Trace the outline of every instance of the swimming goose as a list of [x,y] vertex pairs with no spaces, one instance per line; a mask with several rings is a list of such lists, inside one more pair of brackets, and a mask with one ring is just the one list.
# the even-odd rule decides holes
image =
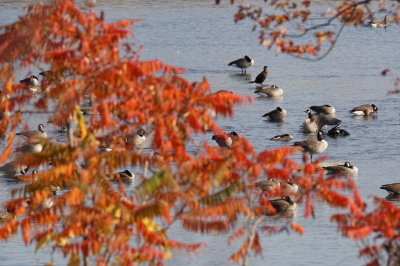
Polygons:
[[32,142],[26,143],[20,146],[15,149],[15,152],[26,153],[39,153],[42,151],[43,147],[43,146],[40,142],[36,141]]
[[303,148],[304,152],[309,153],[311,157],[311,162],[312,160],[312,156],[315,154],[319,154],[323,152],[327,149],[328,145],[327,141],[323,139],[323,135],[322,131],[318,131],[317,135],[317,139],[309,139],[301,141],[296,142],[292,145],[295,146],[299,146]]
[[390,184],[385,184],[380,187],[380,189],[384,189],[385,190],[391,194],[400,194],[400,183],[392,183]]
[[212,140],[215,140],[217,143],[219,147],[227,148],[231,148],[235,141],[240,136],[235,132],[233,131],[227,134],[217,135],[213,135]]
[[265,114],[261,117],[268,117],[270,121],[278,122],[282,121],[284,117],[285,117],[287,112],[286,110],[281,108],[282,107],[277,107],[276,109]]
[[34,137],[47,138],[47,134],[44,130],[44,126],[43,124],[39,124],[38,126],[38,130],[30,130],[16,133],[16,135],[24,136],[25,137],[29,138]]
[[228,66],[234,66],[241,69],[242,73],[246,73],[246,69],[250,67],[254,64],[254,60],[250,58],[246,55],[244,57],[233,61],[228,64]]
[[345,164],[343,165],[339,165],[323,167],[323,168],[327,173],[328,174],[342,174],[347,176],[348,175],[357,175],[358,173],[358,169],[357,167],[350,164],[350,162],[345,162]]
[[292,217],[297,207],[297,204],[288,196],[278,199],[269,200],[269,202],[275,210],[275,211],[268,209],[269,208],[264,209],[264,210],[263,214],[269,216],[274,215],[281,216]]
[[321,105],[319,106],[316,105],[308,107],[317,114],[334,114],[336,112],[335,108],[329,105]]
[[363,104],[348,111],[354,115],[359,116],[367,116],[372,114],[378,111],[378,107],[376,105],[372,104]]
[[270,140],[284,141],[288,141],[293,140],[293,136],[289,134],[280,134],[282,135],[277,135],[271,138]]
[[9,176],[13,176],[20,173],[23,174],[24,174],[28,171],[28,167],[25,165],[18,163],[14,161],[12,161],[0,167],[0,172],[4,173],[4,174]]
[[350,134],[349,132],[343,129],[338,128],[338,125],[335,126],[331,129],[328,131],[327,135],[331,137],[335,138],[339,136],[349,136]]
[[253,81],[248,82],[251,83],[256,83],[261,85],[261,87],[263,82],[264,82],[268,75],[268,68],[269,67],[265,66],[263,67],[263,71],[257,75],[256,79]]
[[29,87],[29,88],[32,92],[36,92],[38,90],[39,86],[39,82],[37,77],[33,75],[32,75],[29,77],[19,81],[20,84],[24,84]]
[[116,181],[119,179],[121,179],[122,182],[133,182],[135,178],[135,175],[128,170],[124,170],[124,171],[116,173],[111,176],[110,177],[111,180]]
[[383,18],[385,19],[381,22],[382,21],[370,21],[370,23],[371,27],[375,28],[382,27],[386,28],[388,24],[388,17],[387,15]]
[[271,85],[270,87],[266,88],[258,88],[253,92],[264,96],[272,98],[279,97],[283,95],[283,89],[278,87],[275,85]]
[[127,137],[126,138],[126,144],[131,145],[133,145],[134,148],[140,149],[144,148],[144,146],[146,142],[147,139],[145,130],[143,128],[139,128],[141,129],[137,130],[136,134],[132,135],[130,135]]

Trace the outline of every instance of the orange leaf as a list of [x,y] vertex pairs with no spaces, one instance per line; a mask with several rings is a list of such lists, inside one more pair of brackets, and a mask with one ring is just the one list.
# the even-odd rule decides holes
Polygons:
[[304,231],[303,227],[293,222],[291,224],[291,228],[297,232],[297,233],[301,235],[305,232]]

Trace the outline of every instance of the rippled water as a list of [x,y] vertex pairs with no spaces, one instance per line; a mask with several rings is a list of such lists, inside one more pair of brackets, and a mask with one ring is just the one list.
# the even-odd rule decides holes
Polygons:
[[[214,6],[212,1],[135,1],[122,0],[118,1],[99,1],[95,10],[104,10],[109,21],[124,19],[141,19],[134,27],[134,43],[138,46],[143,45],[141,56],[144,60],[157,59],[186,70],[185,78],[191,81],[198,81],[206,77],[214,90],[229,90],[242,95],[255,96],[254,102],[237,108],[234,118],[219,119],[219,123],[225,131],[235,131],[249,139],[258,151],[280,147],[282,143],[267,140],[272,136],[283,133],[291,133],[297,141],[307,138],[298,129],[306,116],[303,111],[311,105],[330,104],[337,109],[336,117],[343,121],[341,126],[350,132],[351,136],[337,139],[328,138],[329,146],[324,154],[330,157],[328,161],[350,161],[359,168],[359,175],[355,178],[361,193],[367,200],[371,196],[387,196],[379,187],[383,183],[400,182],[397,169],[400,165],[399,139],[400,121],[400,95],[387,95],[387,91],[392,89],[395,76],[400,76],[400,28],[391,24],[387,29],[353,28],[345,29],[335,48],[326,59],[316,62],[307,62],[284,55],[275,56],[274,52],[258,45],[257,33],[251,31],[251,22],[242,22],[237,24],[233,22],[234,7],[229,5]],[[337,235],[335,224],[328,222],[334,210],[322,203],[316,202],[316,219],[303,219],[301,205],[293,220],[304,226],[305,232],[303,236],[281,234],[262,238],[264,257],[251,257],[251,265],[359,265],[366,262],[356,256],[361,245]],[[226,235],[202,235],[185,232],[178,224],[171,228],[170,234],[182,241],[203,241],[209,244],[198,256],[190,256],[177,252],[167,265],[229,265],[229,255],[239,247],[235,245],[229,246],[226,242]],[[23,246],[22,240],[18,237],[0,245],[0,265],[42,264],[50,260],[50,249],[34,255],[33,248]],[[262,69],[263,65],[268,65],[270,72],[267,82],[284,88],[284,96],[280,99],[269,99],[258,97],[253,93],[254,85],[249,83]],[[1,25],[14,21],[23,12],[21,7],[32,1],[0,1]],[[348,110],[363,103],[373,103],[380,108],[375,119],[357,119],[349,115]],[[226,66],[229,62],[246,54],[255,59],[255,65],[248,69],[248,76],[239,75],[241,70]],[[278,106],[285,108],[288,113],[283,123],[270,123],[260,116]],[[0,180],[0,202],[9,197],[9,190],[18,185]],[[29,124],[33,129],[40,120],[48,119],[44,116],[32,115]],[[197,137],[195,141],[211,140],[211,134]],[[388,76],[382,77],[379,73],[386,68],[392,69]],[[287,221],[265,221],[265,224],[282,224]],[[54,261],[63,265],[63,259],[57,256]],[[50,132],[51,137],[61,139],[61,135]],[[24,78],[27,71],[18,78]]]

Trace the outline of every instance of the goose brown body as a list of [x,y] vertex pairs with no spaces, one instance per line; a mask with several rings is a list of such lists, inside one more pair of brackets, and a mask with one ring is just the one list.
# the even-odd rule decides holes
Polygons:
[[283,120],[283,119],[286,115],[287,111],[284,109],[280,107],[277,107],[277,108],[263,115],[262,117],[268,117],[270,121],[279,122]]
[[262,85],[263,81],[264,82],[268,75],[268,68],[269,67],[265,66],[263,67],[263,71],[257,75],[254,81],[250,81],[249,83],[256,83]]
[[312,155],[317,154],[319,154],[323,152],[327,149],[328,145],[328,144],[323,138],[323,134],[320,130],[317,134],[317,139],[309,139],[301,141],[296,142],[295,141],[294,146],[298,146],[302,147],[305,152],[310,154],[312,161]]
[[273,98],[279,97],[283,95],[283,89],[275,85],[271,85],[270,87],[264,88],[257,88],[254,92],[254,93],[258,93],[260,95],[268,97]]

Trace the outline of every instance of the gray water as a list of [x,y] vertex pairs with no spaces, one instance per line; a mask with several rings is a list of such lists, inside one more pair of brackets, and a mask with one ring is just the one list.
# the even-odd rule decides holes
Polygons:
[[[395,77],[400,75],[400,27],[391,24],[387,29],[359,28],[346,28],[331,54],[322,61],[308,62],[285,55],[276,56],[274,51],[258,45],[258,33],[250,31],[252,24],[248,21],[235,24],[232,19],[236,7],[226,4],[214,6],[213,1],[147,1],[120,0],[116,1],[98,1],[96,10],[104,10],[108,21],[115,21],[123,19],[141,19],[133,28],[134,34],[132,41],[136,46],[143,46],[140,57],[144,60],[157,59],[186,70],[184,77],[190,81],[199,81],[206,77],[213,90],[229,90],[238,94],[255,97],[252,104],[236,107],[234,117],[227,119],[218,119],[219,125],[227,132],[234,130],[251,141],[257,151],[279,147],[284,144],[267,140],[272,136],[283,133],[291,133],[297,141],[307,138],[298,129],[306,117],[304,110],[311,105],[330,104],[337,109],[336,117],[343,121],[341,126],[351,133],[349,137],[336,139],[328,138],[329,146],[324,155],[329,156],[329,161],[349,161],[359,168],[359,174],[355,179],[362,195],[370,205],[370,196],[386,197],[386,193],[378,188],[382,184],[400,181],[398,171],[400,158],[398,133],[400,129],[400,95],[388,95],[387,91],[393,89]],[[262,237],[263,257],[251,257],[251,265],[363,265],[366,261],[357,257],[362,245],[339,235],[335,225],[329,221],[332,213],[340,212],[316,200],[315,205],[316,219],[303,219],[303,206],[299,206],[297,214],[293,219],[276,221],[264,221],[265,224],[282,225],[293,220],[304,227],[306,233],[299,237],[293,233]],[[228,246],[225,234],[207,235],[188,233],[177,224],[170,228],[170,234],[173,238],[189,242],[205,242],[209,245],[200,251],[197,257],[177,252],[166,265],[229,265],[229,257],[238,247],[238,243]],[[0,265],[43,264],[51,259],[50,248],[35,254],[34,247],[25,247],[18,236],[5,243],[0,243]],[[254,94],[254,85],[249,83],[262,69],[265,64],[269,67],[270,73],[266,82],[284,87],[284,96],[279,99],[265,99]],[[0,1],[0,25],[10,23],[23,13],[23,6],[32,1]],[[374,119],[357,119],[349,115],[349,109],[365,103],[374,103],[380,109]],[[247,54],[257,62],[249,70],[247,76],[239,75],[241,70],[226,66],[229,62]],[[260,116],[278,106],[284,107],[288,113],[283,123],[270,123]],[[9,191],[18,185],[0,180],[0,202],[4,202],[9,196]],[[29,121],[30,128],[34,128],[45,117],[33,114]],[[207,141],[211,142],[211,134],[196,137],[196,142]],[[388,76],[383,77],[379,73],[386,68],[392,69]],[[58,254],[54,259],[57,265],[66,263]],[[50,138],[63,139],[61,135],[50,131]],[[24,78],[28,69],[17,78]],[[301,155],[294,155],[294,159],[299,160]]]

